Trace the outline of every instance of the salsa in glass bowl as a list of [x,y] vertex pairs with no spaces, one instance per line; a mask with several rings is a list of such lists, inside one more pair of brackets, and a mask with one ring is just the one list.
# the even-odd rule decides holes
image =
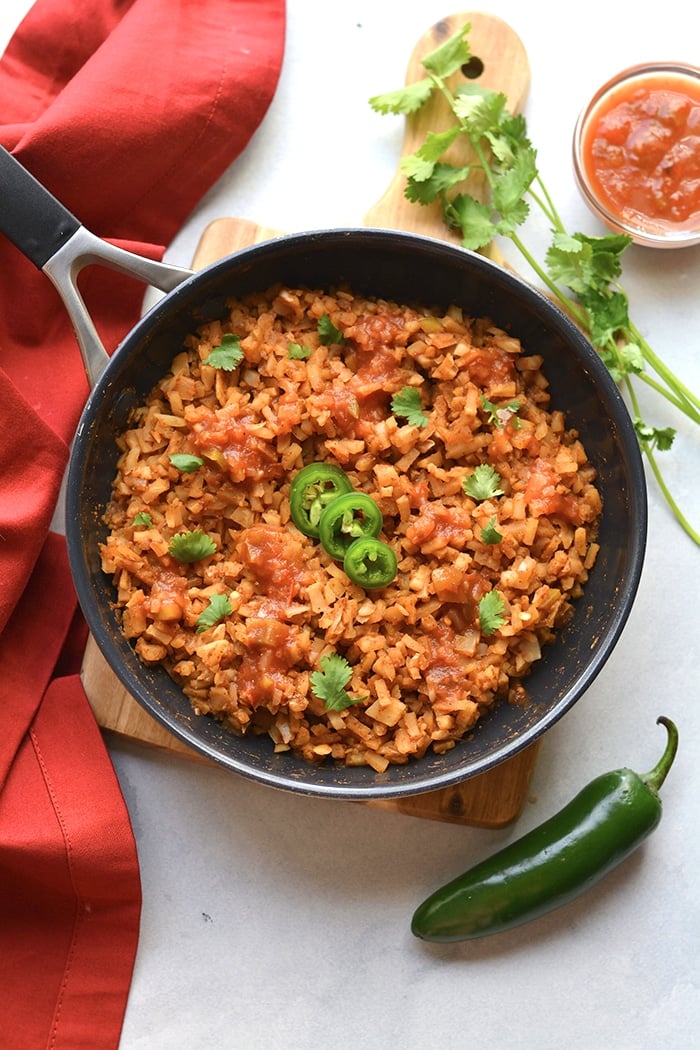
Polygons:
[[579,116],[574,133],[573,154],[576,180],[589,207],[611,230],[629,235],[636,243],[656,247],[679,247],[700,243],[700,68],[673,62],[661,62],[630,67],[603,84]]

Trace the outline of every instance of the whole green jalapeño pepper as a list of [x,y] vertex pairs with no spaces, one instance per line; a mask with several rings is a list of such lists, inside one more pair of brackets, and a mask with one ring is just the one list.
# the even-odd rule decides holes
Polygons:
[[298,472],[292,481],[290,491],[290,511],[292,519],[297,528],[306,535],[315,538],[319,538],[319,524],[323,511],[330,503],[341,495],[352,491],[352,485],[346,474],[337,466],[321,462],[316,462],[307,465]]
[[567,903],[586,890],[629,855],[658,826],[662,810],[658,792],[674,760],[678,744],[677,728],[668,718],[660,717],[657,721],[667,729],[667,745],[661,758],[651,773],[641,776],[626,767],[597,777],[555,816],[430,895],[415,911],[410,928],[416,937],[435,942],[451,942],[476,938],[513,928]]
[[383,525],[383,517],[379,507],[372,498],[364,493],[354,491],[340,496],[329,503],[322,513],[319,524],[319,536],[324,549],[333,558],[342,562],[349,548],[354,541],[362,537],[378,537]]

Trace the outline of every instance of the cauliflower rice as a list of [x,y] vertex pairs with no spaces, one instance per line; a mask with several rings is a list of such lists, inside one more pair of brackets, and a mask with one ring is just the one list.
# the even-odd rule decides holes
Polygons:
[[[230,303],[227,320],[208,323],[192,336],[118,440],[121,452],[101,550],[103,571],[113,577],[122,628],[144,663],[161,664],[182,687],[198,716],[213,716],[235,733],[268,733],[275,751],[292,750],[310,762],[332,761],[377,769],[454,747],[496,701],[527,702],[523,680],[559,627],[569,620],[596,557],[601,500],[585,450],[560,411],[551,408],[541,358],[485,318],[468,319],[459,308],[431,312],[338,290],[329,292],[280,287]],[[399,572],[391,585],[369,592],[352,583],[317,541],[302,534],[290,520],[289,487],[296,472],[312,461],[342,466],[354,488],[370,495],[383,511],[382,538],[396,553]],[[330,711],[312,689],[311,675],[331,652],[345,658],[352,671],[346,709]],[[174,536],[198,529],[213,541],[215,552],[188,564],[168,552]],[[227,332],[240,336],[241,362],[231,371],[203,363]],[[408,387],[417,387],[426,423],[417,425],[392,411],[392,396]],[[474,499],[463,481],[482,463],[498,472],[497,494]],[[494,590],[501,596],[500,627],[480,623],[480,600]],[[208,628],[199,621],[214,595],[226,595],[231,612]],[[330,319],[343,340],[324,346],[319,335],[319,319]],[[189,473],[175,467],[170,456],[189,453],[203,462]]]

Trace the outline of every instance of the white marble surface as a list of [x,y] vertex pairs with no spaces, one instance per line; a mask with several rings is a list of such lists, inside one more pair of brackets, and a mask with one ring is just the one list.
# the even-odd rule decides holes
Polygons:
[[[429,822],[349,804],[301,798],[261,787],[222,771],[116,743],[110,748],[137,836],[144,893],[141,938],[121,1044],[122,1050],[301,1050],[362,1047],[374,1050],[480,1046],[502,1050],[686,1049],[696,1044],[700,1020],[698,899],[700,780],[698,763],[700,550],[677,528],[652,483],[648,553],[637,601],[618,647],[587,695],[545,738],[526,808],[517,823],[502,831],[487,831]],[[253,143],[197,208],[167,253],[170,260],[187,265],[206,223],[222,214],[243,217],[287,230],[358,224],[391,179],[401,140],[400,122],[372,114],[366,98],[400,85],[415,40],[449,10],[441,0],[289,0],[286,59],[277,96]],[[625,764],[644,771],[653,765],[665,741],[657,715],[674,717],[682,734],[679,755],[664,789],[665,817],[654,835],[629,861],[574,904],[511,933],[452,947],[427,946],[410,937],[409,916],[427,892],[550,815],[594,775]],[[599,232],[578,197],[569,165],[570,134],[579,108],[606,77],[645,58],[699,60],[700,15],[682,0],[670,0],[657,8],[595,0],[573,10],[541,0],[504,0],[481,8],[504,18],[519,33],[531,58],[533,80],[526,113],[542,171],[569,228]],[[676,252],[630,249],[624,271],[637,325],[692,389],[700,390],[700,248]],[[669,481],[696,528],[700,526],[698,434],[674,419],[679,431],[676,450],[663,460]],[[6,0],[0,10],[0,48],[30,4]],[[544,245],[546,230],[535,228],[530,238]]]

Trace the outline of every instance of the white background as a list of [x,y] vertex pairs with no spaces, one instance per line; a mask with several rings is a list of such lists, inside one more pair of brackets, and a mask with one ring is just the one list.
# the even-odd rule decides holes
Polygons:
[[[698,749],[700,552],[674,523],[652,483],[648,551],[639,595],[620,644],[587,695],[545,738],[526,807],[516,824],[502,831],[484,831],[405,817],[352,804],[306,799],[261,787],[220,770],[112,742],[110,748],[137,836],[144,895],[141,938],[121,1046],[125,1050],[277,1050],[495,1047],[499,1050],[599,1050],[686,1050],[696,1043],[700,1019],[698,906],[700,766]],[[413,45],[435,20],[454,12],[434,0],[288,0],[288,33],[284,68],[275,101],[253,142],[196,210],[167,253],[170,260],[187,266],[207,222],[222,215],[245,217],[286,231],[357,224],[386,188],[398,160],[402,122],[372,113],[367,97],[400,86]],[[595,775],[625,764],[644,772],[655,763],[666,736],[654,723],[660,713],[676,719],[682,736],[679,756],[664,788],[664,819],[654,835],[629,861],[570,906],[508,934],[455,946],[425,946],[408,932],[411,912],[429,891],[553,813]],[[577,113],[596,88],[616,71],[645,59],[700,61],[700,16],[686,2],[668,0],[651,17],[643,4],[590,0],[585,6],[506,0],[482,8],[510,22],[528,49],[533,76],[526,116],[541,170],[569,228],[601,233],[578,198],[570,167],[570,138]],[[671,253],[633,247],[625,257],[625,278],[638,328],[692,389],[700,390],[700,247]],[[655,422],[679,427],[676,449],[663,460],[668,481],[697,529],[700,525],[698,434],[662,409]],[[5,0],[0,11],[0,49],[30,4]],[[546,230],[534,226],[528,237],[536,248],[546,242]],[[649,396],[646,415],[658,415]]]

